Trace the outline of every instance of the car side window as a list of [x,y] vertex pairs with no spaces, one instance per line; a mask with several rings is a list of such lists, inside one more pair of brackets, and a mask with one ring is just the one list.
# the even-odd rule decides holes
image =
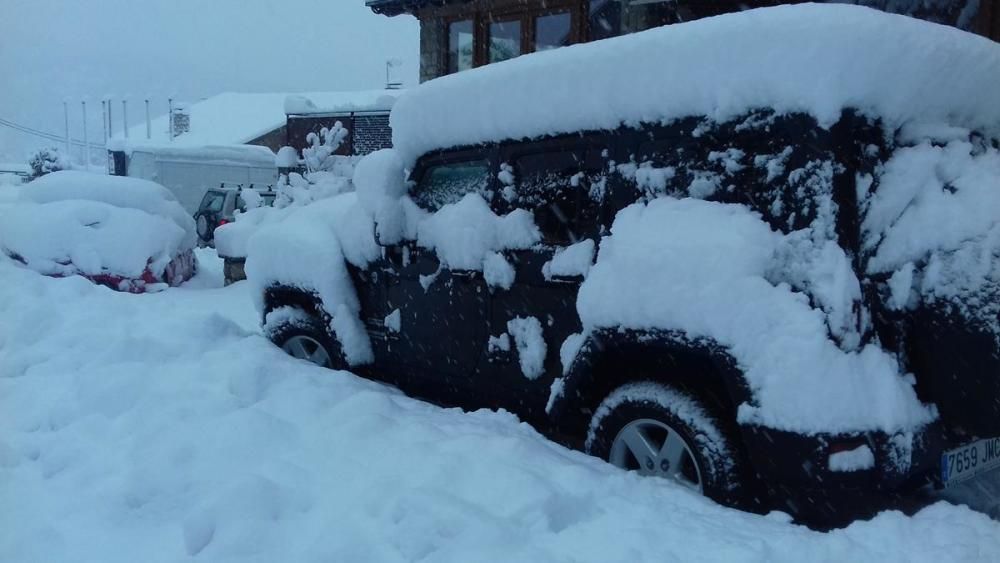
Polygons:
[[598,204],[589,197],[583,150],[569,150],[535,153],[516,157],[512,162],[516,183],[513,190],[505,192],[505,197],[512,207],[532,210],[544,244],[555,245],[569,245],[588,235],[596,226]]
[[[272,207],[276,195],[272,193],[265,193],[260,195],[261,201],[261,206],[266,207]],[[236,208],[242,212],[246,212],[248,207],[246,202],[241,195],[237,195],[236,204]]]
[[469,193],[478,193],[488,200],[492,197],[489,192],[490,178],[490,162],[487,158],[443,163],[429,166],[421,176],[412,197],[416,204],[429,211],[435,211],[446,205],[456,203]]

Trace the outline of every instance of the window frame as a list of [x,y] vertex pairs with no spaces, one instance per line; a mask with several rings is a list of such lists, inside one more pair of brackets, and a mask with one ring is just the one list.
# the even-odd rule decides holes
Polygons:
[[442,53],[443,57],[442,68],[445,75],[457,73],[467,69],[458,69],[452,70],[451,65],[451,50],[450,52],[451,27],[453,24],[465,22],[467,21],[471,23],[473,40],[472,51],[472,68],[479,66],[478,61],[479,53],[478,55],[479,44],[481,43],[476,16],[475,14],[466,14],[464,15],[457,15],[443,19],[444,29],[442,34],[443,42]]
[[[596,172],[588,163],[595,150],[610,149],[610,144],[599,135],[583,137],[575,135],[571,138],[563,137],[528,143],[509,143],[500,149],[498,161],[515,167],[515,175],[517,175],[517,161],[526,157],[548,154],[563,153],[576,153],[578,165],[577,172],[582,172],[588,185],[576,188],[575,212],[569,219],[570,228],[577,240],[561,241],[548,240],[542,232],[542,244],[549,246],[568,246],[577,241],[597,237],[605,220],[605,201],[593,201],[589,196],[589,184],[592,174]],[[504,200],[498,189],[494,197],[493,210],[498,213],[507,213],[520,207]],[[592,216],[585,225],[580,222],[581,211],[585,205],[594,205]]]
[[458,71],[452,71],[450,64],[450,26],[455,23],[469,20],[473,21],[473,68],[489,65],[489,26],[495,22],[520,21],[521,33],[521,55],[535,52],[535,27],[537,18],[562,13],[568,13],[570,17],[569,45],[587,41],[587,23],[589,15],[589,3],[582,0],[548,0],[545,6],[527,8],[523,5],[515,4],[494,7],[487,4],[477,4],[441,7],[437,11],[442,26],[438,43],[439,63],[442,75],[451,74]]
[[434,212],[438,210],[430,210],[418,202],[417,190],[429,170],[436,167],[463,162],[486,161],[488,165],[488,169],[486,189],[493,194],[493,198],[487,199],[487,203],[491,204],[496,195],[498,167],[495,148],[484,148],[477,149],[464,149],[432,153],[420,158],[409,177],[412,187],[408,195],[419,208],[425,211]]

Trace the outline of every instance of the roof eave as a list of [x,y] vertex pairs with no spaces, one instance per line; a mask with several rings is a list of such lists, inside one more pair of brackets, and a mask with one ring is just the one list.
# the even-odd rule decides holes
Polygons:
[[394,16],[404,14],[416,15],[417,10],[429,5],[442,5],[466,2],[468,0],[367,0],[366,4],[374,13],[390,16]]

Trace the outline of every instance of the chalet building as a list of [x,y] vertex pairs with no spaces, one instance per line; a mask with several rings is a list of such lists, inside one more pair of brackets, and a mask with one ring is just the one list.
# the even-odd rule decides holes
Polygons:
[[[640,31],[655,27],[751,8],[787,3],[774,0],[368,0],[367,5],[376,13],[392,16],[408,14],[420,20],[420,80],[424,81],[448,74],[533,52]],[[1000,41],[1000,0],[827,0],[862,5],[954,26]]]

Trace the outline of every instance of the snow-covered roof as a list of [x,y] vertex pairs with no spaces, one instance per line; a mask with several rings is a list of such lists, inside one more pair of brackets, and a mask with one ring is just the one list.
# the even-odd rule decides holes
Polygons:
[[913,119],[938,120],[961,126],[992,130],[1000,124],[1000,106],[995,99],[1000,87],[1000,46],[990,40],[949,27],[856,6],[808,4],[757,9],[658,28],[635,34],[533,54],[429,81],[403,95],[392,111],[393,144],[409,162],[428,151],[452,146],[586,130],[613,129],[624,123],[667,121],[690,115],[706,115],[725,120],[755,108],[771,107],[782,112],[807,112],[827,126],[835,122],[844,108],[852,107],[898,124]]
[[[169,134],[169,119],[165,113],[151,121],[151,139],[146,139],[146,124],[137,111],[131,112],[129,120],[136,124],[129,128],[129,139],[125,140],[119,130],[109,143],[109,147],[124,150],[161,145],[184,147],[217,146],[245,144],[284,125],[286,120],[285,101],[290,93],[254,93],[226,92],[187,105],[187,111],[190,117],[190,130],[171,140]],[[312,92],[297,94],[310,100],[318,107],[341,107],[353,103],[359,106],[371,105],[382,96],[399,94],[399,90],[368,90],[349,92]]]
[[331,94],[323,99],[314,99],[308,95],[294,94],[286,97],[284,103],[284,112],[289,115],[342,114],[354,112],[374,112],[391,110],[403,90],[379,90],[359,92],[344,92],[339,99]]
[[228,164],[241,165],[256,164],[262,166],[275,166],[275,154],[267,147],[255,145],[198,146],[149,145],[130,147],[133,152],[148,152],[154,154],[158,159],[178,161],[193,161],[201,163],[211,162],[218,164]]

